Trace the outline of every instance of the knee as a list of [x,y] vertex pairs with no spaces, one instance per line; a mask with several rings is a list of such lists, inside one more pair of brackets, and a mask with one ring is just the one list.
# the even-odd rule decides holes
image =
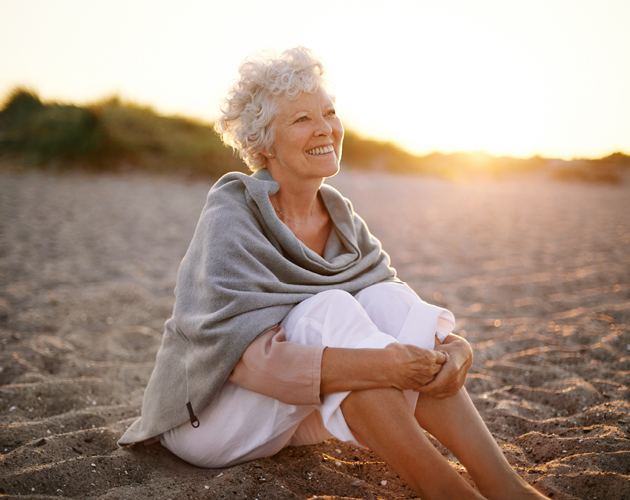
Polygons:
[[336,304],[345,302],[350,301],[354,302],[355,298],[349,293],[345,291],[337,289],[333,289],[318,293],[315,297],[320,302]]
[[309,312],[316,315],[325,314],[323,315],[336,314],[341,311],[349,312],[361,308],[361,307],[354,297],[349,293],[345,291],[336,289],[321,292],[309,299]]
[[336,289],[320,293],[318,296],[322,295],[320,304],[321,308],[326,310],[330,314],[336,315],[341,314],[345,316],[355,316],[357,315],[369,318],[369,315],[361,302],[357,297],[345,291]]
[[390,304],[394,302],[400,302],[409,307],[420,299],[413,290],[404,284],[386,282],[388,283],[381,283],[365,288],[356,295],[356,300],[366,308],[375,306],[382,307],[384,303]]
[[302,302],[298,307],[302,310],[302,314],[305,312],[324,311],[339,305],[347,305],[351,303],[358,304],[353,296],[349,293],[342,290],[332,289],[317,294]]
[[360,307],[358,303],[351,294],[342,290],[333,289],[327,291],[321,292],[303,301],[295,307],[291,311],[283,321],[282,326],[285,328],[289,341],[291,333],[301,321],[302,319],[307,318],[313,319],[323,324],[329,316],[334,315],[341,310],[350,311]]

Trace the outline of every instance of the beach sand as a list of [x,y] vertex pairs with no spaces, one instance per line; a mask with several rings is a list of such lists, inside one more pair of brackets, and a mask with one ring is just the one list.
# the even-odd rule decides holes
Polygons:
[[[331,439],[317,446],[285,449],[276,456],[221,470],[206,470],[187,465],[157,444],[121,448],[115,443],[140,410],[143,391],[152,369],[163,326],[171,311],[177,267],[186,250],[211,182],[138,175],[103,175],[2,172],[0,176],[0,493],[5,498],[192,499],[202,498],[303,499],[325,495],[366,499],[417,498],[373,453]],[[424,299],[453,310],[458,322],[456,331],[472,343],[476,357],[466,385],[480,413],[513,466],[531,484],[554,499],[630,499],[630,187],[557,182],[532,175],[458,183],[442,179],[347,171],[330,182],[349,198],[391,256],[394,268]],[[445,448],[437,447],[465,477],[466,472]]]

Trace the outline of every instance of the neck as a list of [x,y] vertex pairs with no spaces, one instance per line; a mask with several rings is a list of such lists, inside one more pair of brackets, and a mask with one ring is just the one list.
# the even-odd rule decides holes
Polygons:
[[323,178],[303,179],[294,179],[289,176],[283,176],[281,171],[274,170],[270,172],[275,181],[279,184],[280,188],[278,192],[271,197],[272,203],[278,214],[279,218],[295,222],[302,223],[309,220],[317,210],[319,202],[317,194],[323,182]]
[[286,222],[288,221],[300,224],[304,224],[312,220],[318,208],[318,203],[317,192],[308,194],[303,192],[293,192],[282,188],[274,195],[272,195],[271,200],[279,218]]

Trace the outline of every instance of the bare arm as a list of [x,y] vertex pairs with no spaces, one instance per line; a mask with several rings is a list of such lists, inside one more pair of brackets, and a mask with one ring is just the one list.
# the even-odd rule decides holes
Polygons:
[[393,343],[382,349],[351,349],[301,345],[286,341],[285,333],[279,326],[270,330],[255,341],[247,349],[229,377],[230,381],[246,389],[275,398],[288,404],[321,404],[320,395],[335,392],[392,387],[402,390],[417,389],[430,383],[434,379],[449,356],[443,352],[423,349],[412,345]]
[[431,382],[436,376],[447,359],[447,355],[443,352],[424,349],[411,345],[393,343],[382,349],[360,349],[326,348],[322,357],[321,380],[320,392],[324,394],[336,392],[392,387],[402,390],[411,389],[417,389]]

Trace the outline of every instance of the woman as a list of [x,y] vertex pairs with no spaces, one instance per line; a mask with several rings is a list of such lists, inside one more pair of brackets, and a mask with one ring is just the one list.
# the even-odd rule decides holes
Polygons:
[[[422,302],[413,291],[396,278],[387,255],[345,198],[322,181],[338,172],[344,130],[326,88],[322,63],[303,47],[276,56],[268,55],[243,62],[239,78],[226,99],[217,128],[226,143],[234,147],[254,172],[252,176],[234,173],[225,176],[211,189],[194,237],[179,270],[173,316],[167,323],[153,373],[144,396],[142,415],[121,438],[122,445],[159,436],[163,445],[183,459],[201,467],[224,467],[276,453],[286,445],[315,444],[331,436],[375,451],[423,498],[525,499],[544,498],[513,472],[475,409],[463,386],[473,356],[469,344],[451,332],[455,320],[450,312]],[[468,485],[424,436],[424,428],[449,448],[469,471],[484,497]]]

